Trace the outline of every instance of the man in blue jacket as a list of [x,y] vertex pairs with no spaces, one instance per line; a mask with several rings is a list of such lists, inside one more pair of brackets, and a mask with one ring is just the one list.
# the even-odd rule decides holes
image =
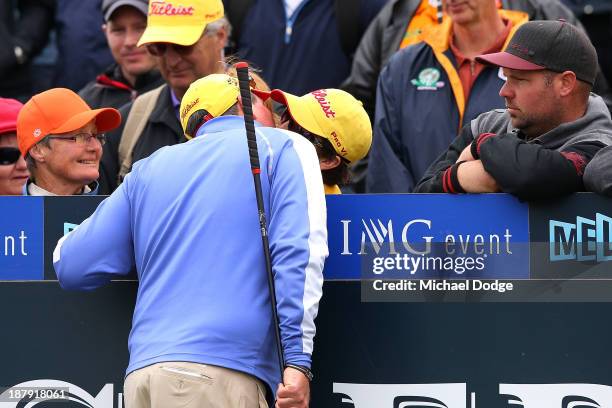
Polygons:
[[233,28],[231,39],[233,51],[242,59],[251,61],[262,69],[262,76],[271,87],[282,89],[293,94],[302,95],[316,89],[337,88],[349,73],[353,54],[363,33],[387,0],[224,0],[225,9]]
[[[322,289],[322,267],[327,253],[326,212],[321,175],[314,146],[297,134],[256,125],[273,272],[275,280],[282,342],[286,364],[282,384],[277,359],[256,201],[236,79],[220,74],[206,77],[191,85],[198,90],[197,95],[186,93],[181,108],[181,116],[187,120],[197,111],[206,109],[210,114],[190,142],[162,148],[148,158],[138,162],[119,188],[82,224],[59,242],[54,252],[54,266],[62,288],[91,290],[136,267],[139,280],[138,294],[129,341],[130,358],[124,392],[127,408],[156,406],[173,407],[196,401],[198,407],[266,406],[266,390],[275,391],[278,407],[306,407],[308,403],[311,356],[315,329],[314,322]],[[270,114],[261,100],[254,98],[254,118]]]
[[449,0],[444,3],[448,16],[441,24],[425,28],[422,37],[422,42],[403,49],[394,55],[380,75],[378,86],[373,140],[366,183],[366,191],[378,193],[410,193],[428,167],[450,144],[462,126],[483,112],[504,106],[504,102],[498,93],[505,80],[499,68],[487,67],[475,60],[476,56],[483,53],[501,51],[516,29],[529,18],[525,12],[498,9],[495,0],[477,0],[468,2]]

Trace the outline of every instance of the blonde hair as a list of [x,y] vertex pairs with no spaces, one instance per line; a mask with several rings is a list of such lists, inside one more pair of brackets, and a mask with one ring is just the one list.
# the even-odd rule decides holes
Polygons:
[[[250,67],[249,70],[250,75],[255,83],[255,87],[256,89],[269,92],[271,89],[265,81],[259,74],[260,70],[255,68]],[[226,70],[226,74],[232,77],[237,78],[237,72],[235,66],[238,61],[238,59],[234,57],[228,57],[227,61],[228,65]],[[267,109],[272,113],[274,121],[276,128],[280,123],[280,118],[275,112],[273,106],[272,99],[268,98],[264,103]]]

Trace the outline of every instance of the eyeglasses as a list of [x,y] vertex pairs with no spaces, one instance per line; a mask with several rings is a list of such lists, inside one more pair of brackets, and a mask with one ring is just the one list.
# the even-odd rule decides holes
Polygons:
[[20,152],[18,148],[12,147],[0,147],[0,165],[11,165],[17,162],[20,156]]
[[193,49],[193,45],[186,46],[170,43],[153,43],[145,45],[150,54],[157,57],[160,57],[166,54],[168,48],[172,48],[175,53],[181,56],[186,56],[190,54]]
[[47,139],[63,140],[68,141],[74,142],[80,145],[87,145],[93,138],[97,139],[99,143],[103,146],[106,142],[106,135],[104,134],[79,133],[74,135],[68,136],[48,136]]

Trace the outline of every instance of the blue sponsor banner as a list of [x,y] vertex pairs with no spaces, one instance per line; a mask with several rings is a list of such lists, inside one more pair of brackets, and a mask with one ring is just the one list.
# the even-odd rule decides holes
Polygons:
[[0,280],[43,280],[43,197],[3,197],[0,201],[0,213],[2,217],[0,221]]
[[330,255],[325,266],[325,279],[529,279],[529,255],[528,206],[512,196],[503,194],[454,196],[443,194],[428,194],[408,195],[348,195],[327,197],[329,245]]

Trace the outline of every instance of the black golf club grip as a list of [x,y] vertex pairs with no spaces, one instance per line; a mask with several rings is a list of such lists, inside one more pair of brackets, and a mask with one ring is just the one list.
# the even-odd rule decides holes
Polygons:
[[254,123],[254,119],[252,111],[248,65],[246,62],[240,62],[235,65],[238,77],[244,115],[245,126],[247,137],[249,152],[259,218],[263,250],[266,267],[267,279],[270,298],[271,313],[275,329],[274,329],[281,382],[283,382],[283,376],[285,364],[280,331],[280,326],[277,308],[277,302],[267,230],[267,225],[261,183],[259,161]]
[[242,100],[242,105],[245,117],[249,119],[245,121],[245,125],[247,134],[247,139],[251,166],[252,170],[259,170],[260,167],[253,116],[250,88],[250,84],[248,68],[248,63],[236,63],[236,69],[239,82],[239,87]]

